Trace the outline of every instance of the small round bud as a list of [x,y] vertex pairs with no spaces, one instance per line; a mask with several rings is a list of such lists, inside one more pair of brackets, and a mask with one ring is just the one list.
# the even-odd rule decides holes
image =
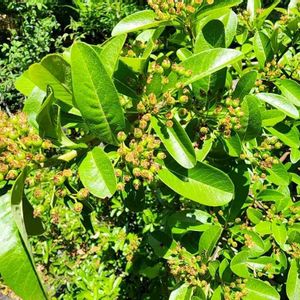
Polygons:
[[74,205],[74,211],[78,213],[80,213],[81,212],[83,208],[83,204],[79,202],[76,202]]
[[125,133],[126,132],[121,131],[119,132],[118,132],[117,136],[117,140],[120,142],[124,142],[126,140],[127,136]]
[[76,194],[77,199],[82,201],[87,199],[89,196],[89,190],[87,188],[83,188],[81,189],[77,192],[77,196]]

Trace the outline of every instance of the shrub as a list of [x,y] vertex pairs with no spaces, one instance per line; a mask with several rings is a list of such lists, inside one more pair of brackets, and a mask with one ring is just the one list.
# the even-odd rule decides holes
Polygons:
[[[14,135],[9,136],[10,130],[3,130],[4,140],[11,139],[26,151],[44,156],[42,161],[29,161],[24,170],[20,168],[14,174],[18,179],[3,177],[0,202],[2,214],[0,220],[7,242],[0,251],[0,272],[5,282],[24,299],[45,299],[45,289],[51,296],[61,299],[295,299],[299,293],[299,277],[298,264],[300,252],[299,227],[299,109],[299,7],[292,1],[287,9],[276,9],[277,1],[268,8],[254,7],[259,2],[248,1],[247,9],[237,14],[231,9],[242,1],[193,1],[189,4],[171,1],[166,2],[151,0],[148,4],[154,9],[139,12],[123,19],[113,28],[113,38],[98,46],[77,42],[62,54],[51,54],[32,66],[16,82],[17,89],[27,96],[24,108],[30,126],[39,132],[41,139],[38,146],[26,145],[22,140],[19,121],[8,121],[3,127],[13,128]],[[3,154],[3,169],[11,170],[11,161]],[[34,254],[32,258],[26,232],[30,237]],[[44,140],[48,140],[49,150],[41,150]],[[2,153],[10,151],[9,142],[5,142]],[[18,274],[26,274],[27,286]],[[43,274],[44,289],[37,274]],[[38,270],[33,268],[32,259],[37,262]],[[11,267],[20,266],[12,275]]]

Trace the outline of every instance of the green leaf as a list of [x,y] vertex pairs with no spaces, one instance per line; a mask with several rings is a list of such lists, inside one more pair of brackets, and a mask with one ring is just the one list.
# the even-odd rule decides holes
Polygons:
[[216,19],[217,20],[212,20],[205,25],[202,30],[202,33],[206,41],[214,48],[224,48],[225,46],[225,30],[224,25],[221,21]]
[[260,210],[255,209],[251,207],[250,206],[247,210],[247,216],[250,221],[254,224],[258,224],[261,220],[263,217],[263,216]]
[[[189,78],[182,79],[182,82],[186,85],[190,84],[196,81],[220,70],[242,59],[243,55],[240,51],[229,49],[215,48],[209,50],[203,51],[192,56],[188,58],[180,64],[186,69],[191,70],[193,75]],[[169,79],[170,83],[164,87],[167,89],[176,87],[177,80],[177,76],[175,72],[170,72]]]
[[232,271],[233,272],[240,277],[244,278],[248,278],[250,277],[250,273],[248,269],[247,264],[250,255],[249,251],[242,251],[238,253],[232,258],[230,265],[230,267]]
[[248,95],[244,99],[244,100],[241,105],[241,108],[244,114],[241,118],[240,121],[242,127],[241,128],[238,132],[242,141],[248,141],[258,136],[261,131],[261,125],[262,123],[260,109],[257,103],[257,99],[253,96]]
[[17,78],[14,84],[16,89],[26,96],[29,96],[32,92],[33,90],[36,86],[31,80],[29,76],[29,72],[27,69],[22,75]]
[[288,274],[286,285],[286,289],[287,295],[289,300],[297,300],[299,299],[300,291],[300,275],[298,263],[296,259],[292,259],[290,263],[290,268]]
[[288,173],[281,162],[277,163],[279,164],[273,164],[272,168],[267,168],[267,170],[269,174],[267,177],[267,180],[279,186],[283,185],[285,186],[289,185],[289,175]]
[[197,161],[201,162],[205,160],[206,157],[210,151],[212,147],[214,140],[214,138],[212,137],[210,138],[205,140],[203,144],[202,145],[201,149],[196,149],[196,155]]
[[262,32],[257,31],[254,36],[253,41],[254,52],[257,59],[259,63],[261,69],[264,67],[265,63],[271,59],[273,55],[273,53],[270,39]]
[[246,288],[247,292],[246,296],[243,297],[243,300],[254,300],[252,299],[259,300],[280,300],[280,296],[276,290],[268,283],[258,279],[250,278],[249,278],[246,284]]
[[299,148],[300,144],[299,136],[299,132],[296,126],[290,127],[282,123],[280,123],[273,127],[267,127],[266,129],[273,135],[277,137],[286,145],[290,147]]
[[102,49],[99,57],[109,76],[112,77],[117,65],[122,48],[126,40],[127,35],[123,34],[113,38],[107,42],[101,47]]
[[242,145],[241,140],[239,136],[236,132],[233,131],[231,134],[230,138],[224,138],[223,141],[225,145],[225,149],[228,154],[233,157],[239,157],[242,151]]
[[140,30],[143,30],[160,26],[164,26],[172,24],[172,21],[157,20],[157,15],[151,10],[143,10],[145,11],[140,11],[130,15],[121,20],[114,28],[112,32],[112,36],[114,36],[126,33],[133,32]]
[[272,233],[275,240],[278,245],[284,250],[286,248],[284,247],[288,237],[286,228],[284,224],[278,224],[274,221],[273,220],[272,227]]
[[[145,71],[147,60],[144,58],[139,58],[125,57],[121,57],[120,60],[125,64],[134,72],[143,74]],[[161,83],[161,78],[160,81]]]
[[101,198],[111,197],[115,193],[116,189],[116,179],[111,161],[103,150],[96,146],[93,150],[88,152],[86,156],[81,163],[79,167],[79,175],[80,179],[85,187],[95,196]]
[[49,85],[53,89],[55,97],[56,98],[72,106],[72,92],[71,73],[70,66],[60,55],[56,54],[50,54],[43,58],[41,62],[34,64],[30,66],[28,72],[30,80],[42,90],[46,92]]
[[253,21],[254,20],[257,13],[257,9],[260,9],[261,7],[261,0],[248,0],[247,3],[247,10],[250,14],[250,19]]
[[[35,268],[29,251],[31,251],[25,247],[29,243],[23,239],[19,232],[12,213],[11,202],[11,194],[9,193],[0,197],[0,224],[1,230],[0,237],[1,241],[0,254],[0,273],[6,284],[19,296],[26,300],[43,300],[47,298]],[[24,227],[23,230],[25,232]]]
[[208,258],[212,255],[213,251],[217,244],[221,236],[222,232],[223,231],[221,226],[219,225],[212,225],[201,235],[199,243],[199,252],[201,256],[206,256],[204,257]]
[[170,163],[166,164],[159,172],[158,175],[161,181],[182,196],[199,203],[210,206],[221,206],[226,204],[232,200],[234,188],[230,178],[223,172],[209,165],[198,162],[194,168],[186,170],[178,165],[174,162]]
[[280,95],[269,93],[260,93],[255,96],[259,99],[263,101],[278,109],[286,114],[292,118],[297,119],[299,118],[299,113],[296,107],[286,98]]
[[232,97],[236,99],[237,98],[241,100],[243,100],[244,97],[249,94],[251,90],[255,85],[256,80],[257,76],[257,72],[255,71],[250,71],[243,75],[238,82],[236,87],[232,95]]
[[41,107],[44,99],[46,95],[47,94],[36,86],[32,91],[30,95],[25,99],[24,105],[23,112],[25,112],[27,116],[29,124],[37,129],[38,129],[38,124],[36,120],[36,118]]
[[39,130],[39,134],[44,138],[48,138],[52,140],[55,145],[74,149],[79,148],[86,148],[86,144],[77,144],[71,141],[66,135],[61,126],[60,114],[61,108],[56,104],[54,104],[55,100],[52,89],[48,96],[42,105],[36,117],[37,122]]
[[196,164],[196,157],[194,149],[192,144],[187,134],[177,120],[173,119],[173,125],[171,128],[166,126],[163,122],[159,121],[156,117],[152,116],[151,123],[153,128],[170,154],[179,164],[185,168],[193,168]]
[[172,249],[173,251],[176,247],[176,244],[172,237],[166,233],[160,230],[159,231],[155,231],[151,233],[148,239],[150,245],[153,249],[155,254],[160,257],[163,257],[167,259],[172,253]]
[[238,24],[238,18],[234,11],[231,8],[230,10],[218,19],[221,20],[225,27],[225,47],[229,47],[234,39],[234,38],[236,35]]
[[13,187],[11,191],[11,210],[16,224],[23,239],[23,241],[26,245],[27,249],[30,249],[30,245],[27,239],[27,235],[41,235],[44,231],[43,225],[40,218],[34,218],[33,213],[33,209],[30,203],[24,194],[24,186],[26,177],[29,169],[25,168],[18,177],[15,181]]
[[243,1],[241,0],[217,0],[219,1],[215,1],[211,4],[204,4],[201,8],[199,12],[198,14],[197,12],[197,20],[199,20],[203,18],[205,16],[210,15],[219,11],[223,11],[227,8],[229,8],[237,5],[241,3]]
[[92,133],[103,141],[110,144],[117,144],[116,135],[119,131],[123,130],[125,126],[124,116],[117,91],[111,79],[107,73],[96,52],[89,46],[83,43],[75,43],[72,47],[71,54],[72,76],[74,95],[74,101],[76,105],[90,129]]
[[300,159],[300,150],[297,148],[292,148],[291,151],[290,155],[290,159],[293,164],[297,163]]
[[211,215],[204,211],[198,210],[185,210],[183,211],[175,212],[167,218],[167,224],[168,226],[174,234],[182,234],[187,232],[188,231],[197,231],[202,232],[207,229],[207,226],[212,226],[207,222],[211,222]]
[[272,110],[266,110],[261,112],[262,122],[262,126],[273,126],[284,120],[286,116],[285,113],[275,109],[270,109]]
[[285,79],[277,82],[276,83],[276,84],[279,88],[284,96],[292,103],[298,107],[300,107],[300,86],[296,81],[289,79]]
[[192,299],[193,289],[189,284],[185,283],[178,288],[172,291],[170,295],[169,300],[190,300]]

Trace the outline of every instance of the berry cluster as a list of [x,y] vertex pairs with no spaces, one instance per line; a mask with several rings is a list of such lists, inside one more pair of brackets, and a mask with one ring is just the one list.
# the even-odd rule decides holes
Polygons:
[[26,166],[31,165],[29,166],[39,165],[45,161],[45,151],[51,149],[53,146],[49,140],[42,140],[37,133],[35,129],[29,126],[26,115],[23,113],[19,113],[10,118],[4,112],[0,111],[0,126],[1,130],[0,137],[0,181],[7,180],[12,180],[16,179],[18,175]]
[[247,295],[246,285],[247,281],[247,279],[243,279],[239,278],[235,280],[237,281],[232,282],[228,285],[225,284],[223,287],[224,293],[224,299],[227,300],[240,300]]
[[225,100],[226,110],[224,117],[219,120],[219,130],[224,133],[225,138],[229,138],[231,135],[232,130],[238,131],[242,128],[240,120],[244,115],[244,113],[242,110],[240,106],[240,100],[238,99],[233,99],[229,97]]
[[132,182],[133,187],[138,190],[143,182],[149,183],[153,181],[155,175],[161,167],[159,161],[165,158],[165,154],[158,151],[161,143],[159,139],[150,134],[145,132],[148,125],[148,123],[143,117],[139,122],[141,126],[134,128],[133,136],[127,145],[125,142],[128,136],[123,132],[118,132],[118,139],[120,143],[118,153],[122,159],[118,163],[118,168],[115,169],[115,175],[119,178],[119,182],[117,186],[119,190],[123,190],[127,182]]
[[277,62],[275,58],[271,61],[266,63],[265,68],[264,66],[263,72],[260,73],[261,77],[261,80],[256,81],[256,86],[258,86],[258,91],[264,91],[265,89],[265,85],[263,85],[262,81],[272,81],[280,79],[285,79],[286,77],[287,76],[283,75],[283,70],[285,66],[282,64]]
[[180,280],[189,282],[192,286],[206,287],[208,283],[204,278],[208,271],[207,265],[202,261],[202,257],[200,255],[196,256],[192,255],[183,247],[179,244],[177,244],[175,249],[172,250],[172,254],[168,261],[168,265],[170,269],[171,274],[180,281]]
[[205,3],[209,5],[213,4],[215,0],[209,0],[203,1],[205,0],[180,1],[170,0],[164,1],[166,0],[148,0],[148,3],[150,7],[154,10],[157,15],[158,19],[163,20],[168,20],[177,18],[178,16],[182,18],[188,18],[191,14],[195,13],[198,8],[203,4]]
[[[264,179],[267,175],[263,172],[270,168],[274,165],[279,163],[279,159],[276,157],[272,156],[272,151],[276,150],[280,150],[282,147],[282,143],[278,141],[278,138],[274,136],[270,137],[268,137],[264,138],[264,139],[258,147],[254,148],[253,149],[253,153],[248,152],[247,154],[244,153],[240,155],[240,158],[247,161],[253,165],[253,166],[257,167],[256,170],[260,175],[260,177]],[[253,179],[254,180],[258,179],[256,174]]]

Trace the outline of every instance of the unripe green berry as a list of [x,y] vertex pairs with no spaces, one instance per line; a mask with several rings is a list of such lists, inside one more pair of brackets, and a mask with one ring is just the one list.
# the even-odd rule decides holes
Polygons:
[[121,169],[115,169],[115,176],[117,177],[121,177],[123,173]]
[[127,136],[125,133],[126,132],[121,131],[119,132],[118,132],[117,136],[117,140],[120,142],[124,142],[126,140]]
[[165,69],[169,69],[171,67],[171,63],[169,59],[164,59],[162,63],[162,67]]
[[83,208],[83,204],[79,202],[77,202],[74,204],[74,208],[75,212],[81,213],[79,212],[81,212]]
[[183,95],[179,97],[179,101],[182,105],[183,104],[187,103],[189,99],[188,96],[184,95]]
[[140,139],[143,135],[143,131],[139,128],[135,128],[134,131],[134,137],[138,139]]
[[78,191],[76,196],[78,200],[82,201],[87,199],[89,196],[89,190],[87,188],[83,188]]
[[64,183],[66,178],[63,176],[58,174],[53,177],[53,182],[55,186],[60,186]]

